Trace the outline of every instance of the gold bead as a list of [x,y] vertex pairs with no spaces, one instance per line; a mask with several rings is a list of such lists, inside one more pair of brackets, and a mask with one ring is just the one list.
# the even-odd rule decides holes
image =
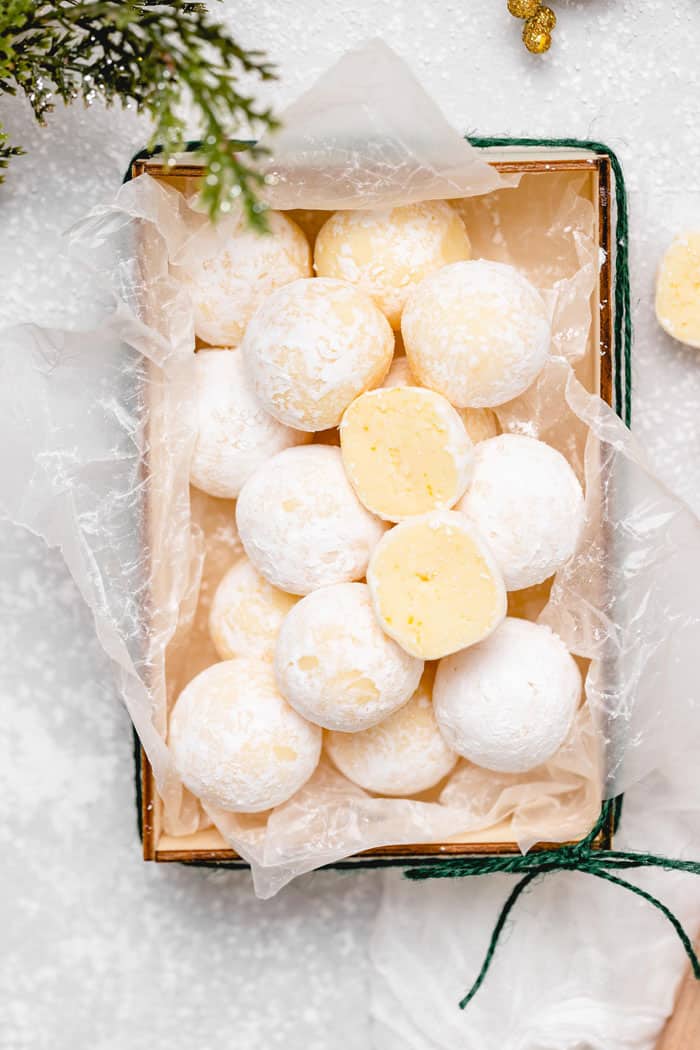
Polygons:
[[550,33],[555,28],[557,20],[554,11],[550,8],[546,6],[540,6],[538,10],[530,17],[530,22],[543,32]]
[[527,50],[534,54],[540,54],[546,52],[551,47],[551,37],[550,33],[535,24],[535,18],[527,20],[523,28],[523,40]]
[[508,11],[515,17],[525,19],[531,18],[539,9],[541,5],[541,0],[508,0]]

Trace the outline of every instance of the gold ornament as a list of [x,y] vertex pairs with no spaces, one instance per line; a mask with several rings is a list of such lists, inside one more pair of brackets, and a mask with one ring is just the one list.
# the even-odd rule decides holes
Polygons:
[[537,12],[541,5],[541,0],[508,0],[508,11],[515,17],[523,19],[529,19]]
[[546,52],[551,47],[551,32],[556,25],[557,20],[554,11],[539,0],[508,0],[507,6],[511,15],[525,20],[522,35],[525,46],[531,53],[538,54]]
[[535,25],[541,30],[546,33],[551,33],[555,26],[557,21],[556,16],[553,10],[546,6],[540,6],[538,10],[531,16],[529,20],[531,24]]
[[549,50],[551,43],[551,34],[536,24],[536,17],[527,20],[523,28],[523,40],[527,50],[534,54],[541,54]]

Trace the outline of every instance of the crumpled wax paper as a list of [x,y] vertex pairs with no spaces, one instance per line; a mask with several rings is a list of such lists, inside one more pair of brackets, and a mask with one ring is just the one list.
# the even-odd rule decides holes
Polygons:
[[442,117],[396,55],[377,43],[345,57],[284,115],[284,131],[270,143],[268,199],[277,207],[306,210],[385,205],[449,197],[464,215],[476,256],[514,263],[541,289],[553,320],[552,358],[530,391],[497,411],[504,430],[532,434],[561,449],[586,485],[586,525],[577,552],[549,585],[511,595],[511,613],[540,619],[558,631],[586,670],[585,702],[564,746],[545,766],[521,777],[492,774],[462,762],[444,785],[413,800],[373,797],[343,778],[326,759],[294,798],[268,814],[242,815],[203,808],[177,781],[166,742],[168,710],[187,681],[217,658],[206,631],[208,605],[217,582],[240,553],[232,504],[188,489],[189,462],[194,441],[192,309],[177,269],[208,238],[213,249],[239,219],[230,216],[212,230],[191,196],[144,175],[121,188],[112,205],[97,209],[70,234],[76,266],[85,266],[85,331],[15,330],[7,335],[2,356],[4,402],[0,425],[8,455],[1,499],[4,513],[60,547],[93,614],[99,639],[115,663],[121,691],[153,767],[164,806],[164,830],[178,836],[213,823],[252,867],[257,894],[268,897],[299,873],[377,845],[437,841],[494,828],[526,850],[538,839],[562,841],[585,833],[597,816],[601,795],[616,794],[655,768],[660,738],[683,725],[686,740],[699,735],[691,668],[699,631],[693,604],[700,565],[700,532],[695,517],[651,475],[632,437],[608,406],[585,389],[593,380],[595,353],[591,303],[599,266],[594,207],[584,194],[585,173],[527,175],[507,182]]

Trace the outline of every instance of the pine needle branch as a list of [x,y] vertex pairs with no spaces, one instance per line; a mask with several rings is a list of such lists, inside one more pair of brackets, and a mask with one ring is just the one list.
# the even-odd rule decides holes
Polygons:
[[[65,0],[55,3],[30,0],[0,0],[0,92],[26,94],[38,121],[44,124],[58,98],[68,105],[80,97],[88,105],[99,97],[109,105],[119,102],[149,116],[154,124],[151,145],[162,144],[166,161],[183,148],[187,135],[182,106],[188,101],[200,120],[201,155],[205,166],[202,197],[211,217],[229,210],[238,197],[251,224],[265,227],[264,210],[257,195],[262,182],[258,164],[262,150],[254,145],[241,151],[230,140],[243,132],[255,138],[278,126],[273,112],[241,87],[242,78],[265,82],[275,78],[275,71],[262,52],[243,48],[221,24],[211,18],[204,4],[179,0],[163,3],[152,0]],[[0,169],[22,151],[1,136],[0,141]]]

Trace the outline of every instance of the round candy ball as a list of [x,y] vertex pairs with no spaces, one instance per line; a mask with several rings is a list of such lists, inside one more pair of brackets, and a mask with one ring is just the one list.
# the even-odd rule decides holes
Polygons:
[[548,760],[561,746],[569,732],[581,694],[581,677],[577,666],[561,639],[549,627],[523,620],[507,618],[489,638],[475,646],[443,659],[438,666],[433,693],[437,722],[446,741],[456,752],[479,766],[504,773],[524,773]]
[[291,594],[304,595],[322,586],[364,578],[371,552],[384,532],[384,525],[364,508],[356,496],[343,468],[340,448],[326,445],[310,445],[286,450],[268,460],[246,483],[237,502],[236,519],[241,542],[253,565],[274,586]]
[[551,338],[550,325],[544,302],[535,288],[513,267],[483,260],[453,263],[425,279],[409,297],[402,318],[402,331],[409,364],[419,383],[437,390],[457,407],[493,407],[515,398],[530,386],[546,362]]
[[410,700],[397,711],[372,728],[356,733],[329,732],[326,736],[326,749],[340,772],[365,790],[387,796],[409,796],[432,788],[452,770],[458,757],[448,746],[438,728],[433,709],[430,677],[427,672]]
[[265,298],[276,289],[300,278],[310,277],[312,270],[309,244],[298,226],[283,214],[271,211],[267,213],[269,233],[258,233],[244,223],[230,222],[231,233],[211,254],[213,241],[208,237],[194,242],[199,248],[178,271],[190,290],[194,312],[195,333],[203,341],[215,346],[239,346],[248,323]]
[[518,590],[543,582],[567,561],[575,551],[584,521],[584,497],[580,483],[564,456],[546,443],[524,435],[504,434],[479,444],[475,449],[471,482],[458,507],[477,527],[488,543],[501,569],[508,590]]
[[[501,432],[500,426],[497,416],[490,408],[458,408],[457,411],[469,437],[474,444],[497,435]],[[393,362],[390,369],[382,385],[383,388],[390,388],[419,385],[411,372],[409,363],[406,357],[396,357]]]
[[366,575],[376,614],[383,629],[408,652],[422,659],[437,659],[477,642],[493,631],[506,615],[506,593],[502,577],[492,553],[478,532],[462,513],[439,510],[407,519],[387,532],[374,550]]
[[267,410],[281,422],[303,431],[317,431],[337,426],[345,409],[352,400],[365,390],[381,384],[391,364],[394,342],[393,333],[385,318],[367,295],[346,282],[327,278],[295,281],[269,296],[248,326],[242,348],[255,392]]
[[318,764],[322,742],[320,730],[303,719],[277,691],[271,664],[260,661],[237,659],[215,664],[197,675],[180,694],[171,715],[169,740],[176,770],[186,787],[206,804],[237,812],[260,812],[281,804],[292,796],[310,777]]
[[210,611],[209,624],[210,634],[218,655],[222,660],[247,656],[272,659],[278,631],[286,615],[298,599],[274,587],[257,572],[247,557],[242,556],[229,570],[221,580],[215,592]]
[[274,664],[278,688],[295,710],[319,726],[348,733],[354,733],[374,725],[406,703],[418,685],[423,669],[423,661],[407,654],[382,631],[374,615],[367,585],[360,583],[345,583],[320,589],[302,599],[287,615],[278,635]]
[[194,360],[197,425],[197,438],[190,467],[190,481],[196,487],[214,497],[233,498],[238,496],[243,485],[261,463],[284,448],[309,443],[310,435],[290,428],[279,422],[266,412],[254,394],[246,372],[240,350],[220,350],[198,351]]
[[454,209],[445,201],[431,201],[390,208],[336,212],[322,227],[317,237],[314,254],[314,264],[317,275],[346,280],[366,292],[384,314],[393,328],[399,328],[403,309],[409,293],[427,275],[452,262],[469,259],[471,254],[470,243],[463,221]]
[[681,233],[668,248],[660,264],[656,287],[656,313],[660,324],[670,336],[692,347],[700,348],[700,230]]
[[400,386],[369,391],[357,398],[344,413],[340,428],[341,447],[344,467],[357,495],[367,508],[386,520],[397,521],[434,509],[452,507],[464,492],[470,475],[473,445],[457,412],[445,398],[433,391],[413,386]]

